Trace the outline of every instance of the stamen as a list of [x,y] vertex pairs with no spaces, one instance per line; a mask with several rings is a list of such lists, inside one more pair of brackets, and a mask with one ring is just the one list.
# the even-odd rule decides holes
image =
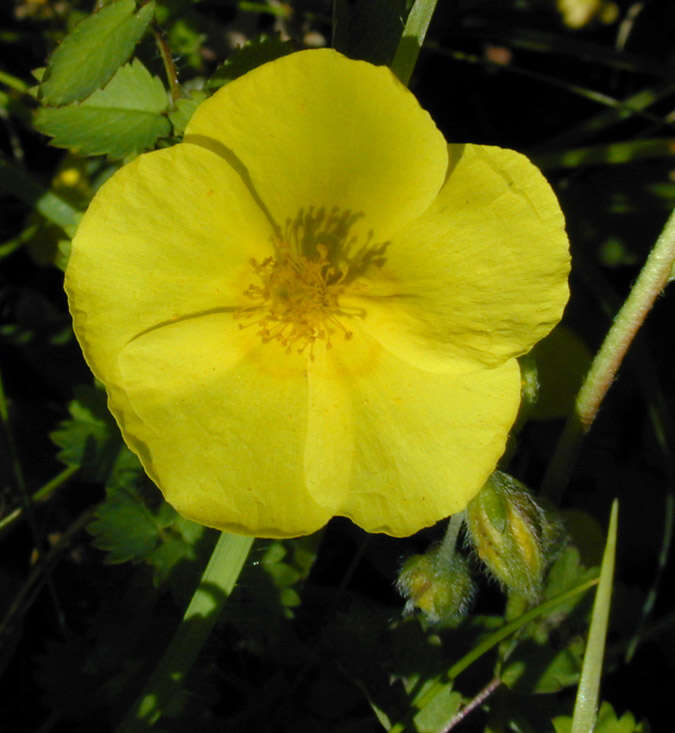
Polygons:
[[249,263],[260,282],[249,284],[243,294],[254,303],[235,312],[235,317],[243,322],[239,324],[240,329],[255,325],[263,343],[278,341],[289,352],[294,349],[300,354],[309,349],[309,358],[314,359],[314,345],[317,340],[324,341],[327,349],[332,347],[332,336],[337,332],[341,332],[345,340],[351,339],[354,333],[345,326],[341,319],[365,315],[359,310],[349,311],[340,307],[339,299],[344,289],[349,270],[348,264],[339,267],[330,261],[327,247],[318,243],[315,248],[316,256],[312,258],[293,252],[287,244],[281,243],[276,246],[276,256],[266,258],[260,262],[252,258]]

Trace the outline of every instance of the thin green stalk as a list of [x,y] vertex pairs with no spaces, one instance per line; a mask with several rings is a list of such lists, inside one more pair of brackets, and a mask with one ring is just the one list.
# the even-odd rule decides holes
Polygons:
[[5,85],[10,88],[22,93],[25,93],[28,89],[28,85],[24,81],[13,75],[3,70],[0,70],[0,83]]
[[594,730],[597,714],[600,683],[602,672],[605,644],[611,601],[616,549],[618,514],[618,501],[615,499],[612,505],[608,535],[603,557],[598,587],[594,603],[586,649],[574,709],[571,733],[587,733]]
[[22,168],[11,163],[0,155],[0,189],[5,189],[9,194],[18,198],[32,208],[34,208],[49,221],[63,228],[67,235],[73,237],[82,214],[63,199],[34,180],[32,176]]
[[410,11],[398,46],[391,65],[391,69],[398,78],[407,86],[411,77],[438,0],[416,0]]
[[169,45],[161,29],[154,21],[151,26],[152,32],[160,54],[169,86],[172,107],[181,96],[181,89],[178,80],[178,74]]
[[500,71],[506,74],[514,74],[529,78],[555,88],[561,89],[571,94],[591,101],[595,103],[622,113],[629,113],[641,119],[645,119],[660,126],[664,124],[664,118],[630,106],[625,102],[593,89],[583,86],[570,83],[560,79],[556,76],[546,74],[512,63],[506,65],[492,61],[481,56],[453,49],[447,49],[434,42],[429,42],[425,45],[428,50],[452,59],[482,66]]
[[[24,617],[38,596],[43,584],[49,584],[52,571],[75,536],[89,524],[95,512],[95,508],[90,508],[81,514],[66,530],[55,545],[48,551],[40,556],[38,564],[32,569],[28,577],[14,597],[5,614],[0,621],[0,638],[6,638],[16,633],[20,626]],[[65,630],[65,623],[61,626]]]
[[[0,370],[0,421],[3,425],[11,465],[17,490],[28,522],[36,549],[42,554],[47,551],[44,540],[37,523],[29,494],[10,419],[8,401],[5,394],[2,375]],[[64,632],[66,627],[65,618],[57,592],[50,573],[45,569],[45,579],[54,608],[57,621],[60,627]]]
[[576,399],[574,409],[567,421],[544,479],[541,493],[553,502],[558,502],[568,483],[582,438],[589,430],[596,416],[601,403],[613,381],[630,345],[656,299],[667,283],[671,275],[675,261],[675,210],[670,216],[647,259],[628,297],[619,311],[600,349],[595,356]]
[[[582,583],[527,611],[517,619],[504,625],[486,636],[467,653],[448,669],[446,673],[424,688],[424,692],[413,700],[409,716],[429,705],[436,696],[446,689],[447,682],[452,681],[482,656],[528,623],[543,615],[551,614],[556,608],[583,593],[598,583],[599,579],[595,577]],[[401,721],[390,727],[390,733],[401,733],[406,729],[405,721]]]
[[[79,470],[79,466],[69,466],[48,482],[33,494],[30,500],[32,504],[43,502],[53,496],[57,489],[68,481],[72,475]],[[24,516],[24,512],[23,508],[19,507],[0,519],[0,535],[11,527],[16,522]]]
[[436,556],[436,562],[442,567],[446,567],[450,565],[456,551],[457,539],[465,518],[465,513],[461,512],[451,516],[449,520],[445,535],[438,552]]
[[148,730],[163,714],[170,702],[180,693],[182,684],[208,637],[237,581],[255,538],[229,534],[222,532],[220,536],[180,625],[162,658],[148,681],[144,690],[118,729],[116,733],[135,733]]

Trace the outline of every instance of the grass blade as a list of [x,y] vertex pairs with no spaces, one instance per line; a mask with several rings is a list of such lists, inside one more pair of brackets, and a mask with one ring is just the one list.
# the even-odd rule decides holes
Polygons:
[[589,633],[574,710],[571,733],[587,733],[594,728],[598,707],[598,698],[611,600],[615,561],[618,515],[618,501],[615,499],[612,505],[607,539],[600,574],[600,578],[593,608]]
[[415,0],[407,19],[402,36],[391,65],[392,70],[403,83],[407,86],[411,77],[429,25],[436,6],[437,0]]

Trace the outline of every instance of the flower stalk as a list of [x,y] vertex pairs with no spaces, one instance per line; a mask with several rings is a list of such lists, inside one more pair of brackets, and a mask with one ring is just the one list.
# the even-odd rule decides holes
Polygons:
[[617,315],[592,363],[576,398],[574,410],[568,418],[543,482],[542,494],[552,501],[558,502],[568,484],[582,438],[590,429],[600,407],[637,332],[644,322],[656,299],[670,280],[675,260],[675,212],[673,210],[646,261],[629,295]]

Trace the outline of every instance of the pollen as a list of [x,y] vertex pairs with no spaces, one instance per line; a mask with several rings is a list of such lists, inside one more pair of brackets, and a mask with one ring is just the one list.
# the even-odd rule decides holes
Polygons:
[[347,340],[353,337],[353,332],[343,324],[344,319],[363,314],[340,308],[340,297],[344,292],[349,271],[348,263],[338,267],[330,261],[327,247],[317,244],[311,257],[292,251],[290,246],[282,243],[275,246],[275,256],[259,261],[251,258],[250,263],[257,281],[249,285],[243,294],[251,304],[236,310],[235,317],[241,321],[240,328],[255,326],[263,343],[277,341],[289,351],[296,350],[299,354],[308,349],[310,358],[314,359],[314,344],[321,340],[327,348],[331,348],[333,335],[338,334]]

